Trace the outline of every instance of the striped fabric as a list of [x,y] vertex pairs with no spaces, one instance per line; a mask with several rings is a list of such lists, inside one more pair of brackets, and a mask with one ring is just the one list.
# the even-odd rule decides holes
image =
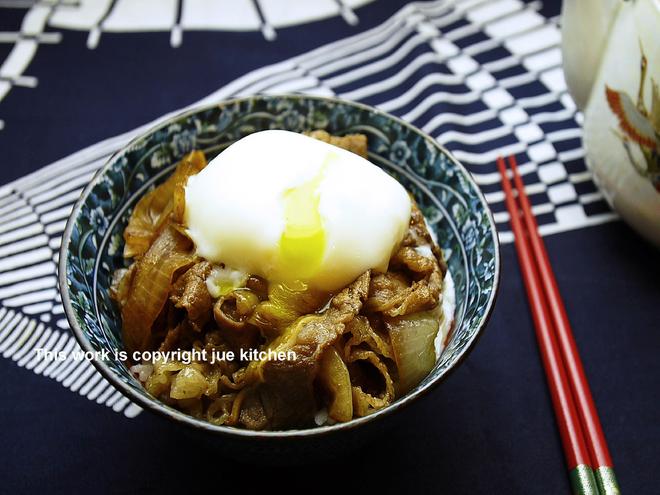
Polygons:
[[[523,3],[519,0],[442,0],[409,4],[377,28],[244,75],[194,105],[208,103],[231,97],[263,93],[298,92],[357,100],[402,117],[433,136],[469,168],[491,206],[504,243],[513,241],[495,163],[497,156],[516,154],[543,235],[599,224],[617,218],[607,206],[584,165],[579,113],[567,92],[561,69],[560,33],[556,19],[548,19],[539,14],[540,2]],[[0,354],[25,368],[51,378],[78,393],[132,417],[141,411],[115,390],[85,361],[76,361],[70,353],[79,348],[68,328],[56,285],[57,251],[68,214],[83,187],[110,155],[151,126],[182,109],[149,124],[90,146],[0,189]],[[60,362],[44,362],[34,353],[37,348],[62,351],[69,357]]]

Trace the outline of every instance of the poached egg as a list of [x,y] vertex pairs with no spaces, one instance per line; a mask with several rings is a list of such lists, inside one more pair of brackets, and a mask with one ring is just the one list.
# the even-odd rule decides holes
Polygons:
[[411,216],[411,200],[403,186],[378,167],[356,154],[301,134],[282,130],[268,130],[251,134],[235,142],[215,158],[198,174],[190,177],[185,188],[185,222],[198,254],[209,261],[246,273],[258,275],[270,281],[287,283],[300,282],[320,290],[333,291],[348,285],[367,269],[386,272],[390,257],[405,236]]

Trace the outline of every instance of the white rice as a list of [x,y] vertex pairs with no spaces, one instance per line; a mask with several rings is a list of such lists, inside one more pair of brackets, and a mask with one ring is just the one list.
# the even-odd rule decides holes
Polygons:
[[314,417],[314,421],[317,426],[321,426],[326,424],[327,423],[329,418],[327,409],[325,408],[321,408],[323,409],[318,410],[315,415]]
[[140,382],[145,383],[150,376],[153,372],[153,364],[137,364],[131,367],[130,366],[130,371],[138,378]]

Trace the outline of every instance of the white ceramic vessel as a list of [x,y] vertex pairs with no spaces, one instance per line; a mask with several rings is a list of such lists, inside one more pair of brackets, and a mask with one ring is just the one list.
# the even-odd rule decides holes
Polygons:
[[660,0],[564,0],[562,15],[564,69],[568,86],[575,101],[584,114],[584,143],[587,155],[587,162],[607,200],[629,224],[650,241],[660,247],[660,89]]

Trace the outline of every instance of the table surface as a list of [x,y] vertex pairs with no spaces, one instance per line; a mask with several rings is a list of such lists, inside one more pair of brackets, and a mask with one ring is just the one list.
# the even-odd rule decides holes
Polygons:
[[[223,489],[287,484],[293,488],[311,476],[333,486],[346,486],[348,471],[373,489],[410,492],[540,494],[569,493],[566,469],[534,337],[532,325],[493,162],[498,154],[515,153],[523,167],[567,308],[624,493],[656,494],[660,464],[659,365],[660,261],[657,250],[640,239],[608,209],[584,165],[578,114],[567,93],[556,58],[559,51],[558,2],[482,1],[439,1],[410,4],[388,0],[293,2],[298,8],[283,11],[278,0],[236,2],[231,15],[195,11],[195,2],[184,1],[179,11],[174,2],[142,2],[147,11],[132,12],[128,1],[63,3],[0,2],[0,83],[0,375],[3,379],[0,419],[3,443],[0,477],[5,493],[171,493],[201,489],[211,478]],[[48,336],[73,345],[55,288],[53,266],[62,224],[79,189],[105,158],[139,131],[138,127],[200,100],[258,91],[296,91],[352,97],[403,116],[432,134],[468,166],[484,190],[496,216],[503,244],[501,289],[491,321],[472,354],[439,389],[403,412],[397,427],[363,449],[319,465],[285,468],[239,464],[202,445],[191,445],[179,427],[136,408],[98,378],[92,367],[66,370],[52,377],[27,357]],[[430,51],[448,59],[442,69],[459,76],[459,85],[433,82],[434,67],[418,60]],[[428,105],[435,94],[470,93],[467,103],[450,95]],[[437,120],[447,112],[468,115],[466,119]],[[58,206],[46,211],[39,201],[45,197]],[[338,39],[341,45],[305,55]],[[195,22],[214,26],[195,31]],[[331,55],[341,53],[339,66]]]

